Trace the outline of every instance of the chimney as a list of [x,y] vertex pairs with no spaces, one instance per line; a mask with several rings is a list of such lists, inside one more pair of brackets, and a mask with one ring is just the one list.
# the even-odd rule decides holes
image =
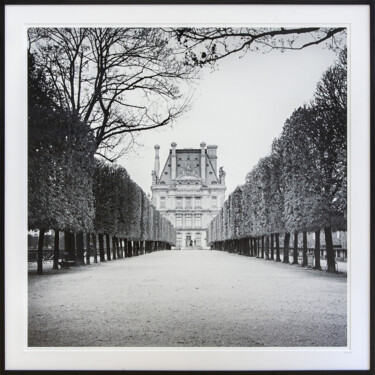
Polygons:
[[211,161],[212,165],[214,169],[215,174],[217,175],[217,150],[218,146],[216,145],[208,145],[207,148],[207,153]]
[[158,145],[156,145],[154,146],[155,150],[155,155],[154,170],[157,180],[159,177],[160,169],[160,165],[159,152],[160,146]]
[[201,149],[201,178],[203,182],[206,178],[206,166],[205,149],[206,143],[202,142],[200,145]]
[[171,175],[172,180],[175,180],[176,178],[176,147],[178,145],[174,142],[172,143],[171,144],[172,149],[171,162]]

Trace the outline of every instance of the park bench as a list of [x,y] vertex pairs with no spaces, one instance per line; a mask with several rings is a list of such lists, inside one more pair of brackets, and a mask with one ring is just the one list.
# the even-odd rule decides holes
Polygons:
[[59,261],[58,264],[62,269],[71,269],[69,268],[75,265],[75,261]]
[[52,254],[48,254],[42,258],[43,263],[45,263],[49,261],[53,261],[54,257],[54,256],[53,252]]

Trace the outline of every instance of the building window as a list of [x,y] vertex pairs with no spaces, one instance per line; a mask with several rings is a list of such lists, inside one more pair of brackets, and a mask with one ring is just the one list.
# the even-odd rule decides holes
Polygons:
[[216,196],[212,196],[212,208],[216,208],[218,207],[217,204],[217,198]]
[[185,201],[185,208],[188,209],[192,209],[192,199],[191,197],[187,197]]
[[176,217],[176,227],[181,228],[182,226],[182,216],[181,214],[177,214]]
[[164,197],[160,197],[160,208],[166,208],[166,198]]
[[183,202],[182,197],[177,197],[176,200],[176,208],[178,209],[182,209],[183,207]]
[[195,197],[195,207],[196,209],[200,209],[202,208],[201,201],[201,197]]
[[187,214],[186,216],[186,220],[185,224],[186,222],[186,227],[188,228],[192,226],[192,216],[191,214]]
[[202,221],[201,214],[197,214],[196,216],[195,214],[195,227],[198,228],[202,226]]

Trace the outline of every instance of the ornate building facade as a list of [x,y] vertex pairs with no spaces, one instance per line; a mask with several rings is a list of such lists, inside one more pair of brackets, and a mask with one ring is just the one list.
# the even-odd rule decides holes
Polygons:
[[208,225],[221,209],[225,199],[225,173],[222,167],[217,171],[217,145],[207,145],[203,141],[198,149],[176,149],[177,143],[172,143],[168,158],[162,170],[160,171],[159,146],[155,144],[155,161],[152,173],[152,203],[174,226],[176,230],[176,249],[203,249],[208,248],[207,239],[207,229]]

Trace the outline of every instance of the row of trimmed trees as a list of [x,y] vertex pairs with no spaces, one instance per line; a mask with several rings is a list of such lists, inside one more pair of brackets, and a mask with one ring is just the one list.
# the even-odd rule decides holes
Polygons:
[[236,188],[224,204],[220,213],[210,224],[208,236],[213,248],[220,249],[273,259],[280,262],[279,235],[283,237],[284,262],[289,263],[290,237],[294,235],[293,263],[298,263],[297,257],[298,231],[303,233],[303,256],[302,265],[307,265],[307,232],[315,232],[315,267],[320,269],[320,231],[324,230],[327,256],[327,271],[335,272],[335,263],[332,236],[332,231],[346,230],[347,218],[347,84],[346,53],[342,52],[338,62],[326,71],[318,84],[312,103],[296,110],[286,122],[281,135],[273,142],[271,154],[259,160],[258,164],[247,175],[245,184]]
[[[175,232],[170,222],[163,218],[151,204],[140,187],[132,181],[125,169],[115,165],[110,165],[95,159],[96,145],[92,130],[73,112],[62,109],[54,104],[53,95],[42,72],[34,67],[33,55],[29,55],[28,141],[28,229],[39,231],[38,255],[38,274],[43,273],[43,242],[46,231],[52,228],[55,232],[54,250],[54,268],[58,268],[60,231],[64,231],[64,245],[67,259],[84,265],[84,245],[85,241],[89,260],[90,243],[92,242],[94,261],[97,261],[96,236],[98,236],[99,256],[101,261],[148,252],[161,248],[168,249],[175,241]],[[104,241],[106,245],[106,258],[104,252]]]
[[[86,186],[84,199],[79,195],[70,195],[71,191],[63,192],[53,200],[53,204],[45,211],[43,217],[37,214],[42,211],[38,204],[46,205],[46,199],[31,197],[34,191],[29,187],[29,204],[34,207],[34,211],[29,211],[29,229],[39,229],[38,257],[38,274],[42,274],[43,266],[43,241],[46,230],[54,229],[54,245],[53,268],[57,270],[60,257],[60,231],[64,231],[64,260],[73,262],[79,265],[89,264],[92,256],[95,263],[143,254],[162,249],[170,249],[175,242],[176,235],[172,224],[159,213],[151,203],[143,191],[130,177],[124,168],[95,160],[92,171],[86,168],[86,174],[81,171],[81,178],[70,182],[71,188],[82,189],[79,181],[85,182],[91,177],[90,190]],[[45,182],[40,177],[39,182]],[[32,216],[35,212],[38,216]]]

